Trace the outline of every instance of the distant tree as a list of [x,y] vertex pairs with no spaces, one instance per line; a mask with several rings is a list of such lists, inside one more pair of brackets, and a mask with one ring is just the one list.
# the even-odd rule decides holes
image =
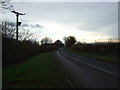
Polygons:
[[65,44],[68,48],[69,47],[75,44],[76,42],[76,38],[73,36],[69,36],[64,38],[65,42]]
[[44,39],[42,39],[41,42],[42,46],[44,43]]
[[63,41],[57,40],[53,43],[58,44],[62,44],[62,42]]
[[77,45],[81,45],[83,44],[79,41],[75,44]]
[[63,41],[57,40],[53,43],[58,47],[61,47],[65,45],[61,42]]
[[48,37],[46,37],[41,40],[41,44],[51,44],[52,43],[52,39]]

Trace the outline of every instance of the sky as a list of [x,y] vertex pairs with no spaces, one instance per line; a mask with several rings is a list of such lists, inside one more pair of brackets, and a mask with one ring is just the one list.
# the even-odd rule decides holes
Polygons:
[[[13,5],[15,10],[26,14],[23,16],[19,16],[19,21],[21,21],[22,22],[21,27],[25,27],[23,28],[28,29],[35,35],[33,36],[37,37],[37,41],[40,41],[42,38],[47,37],[51,38],[53,41],[53,42],[57,40],[58,39],[62,41],[65,36],[75,36],[77,40],[77,41],[86,42],[91,43],[89,42],[94,42],[100,40],[105,41],[111,38],[117,38],[118,36],[118,3],[116,2],[28,2],[24,2],[24,0],[20,0],[20,2],[11,2],[11,5]],[[11,21],[11,20],[15,22],[15,15],[9,11],[2,10],[0,11],[5,11],[0,17],[3,19],[7,19]],[[20,32],[20,27],[19,30]]]

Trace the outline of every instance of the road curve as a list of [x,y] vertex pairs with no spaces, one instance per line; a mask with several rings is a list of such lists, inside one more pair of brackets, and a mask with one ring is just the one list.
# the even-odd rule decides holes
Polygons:
[[71,85],[72,87],[77,88],[119,88],[119,77],[118,77],[120,74],[119,75],[119,70],[120,66],[115,64],[105,62],[93,59],[88,58],[71,53],[63,49],[56,51],[57,63],[58,65],[62,71],[65,75],[67,79]]

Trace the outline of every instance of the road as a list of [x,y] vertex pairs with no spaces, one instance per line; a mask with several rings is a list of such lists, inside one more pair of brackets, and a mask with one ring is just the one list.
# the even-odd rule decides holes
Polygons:
[[75,54],[69,52],[63,49],[56,51],[57,63],[58,65],[61,70],[64,74],[67,80],[71,86],[71,87],[76,88],[119,88],[118,85],[119,87],[119,82],[118,82],[120,79],[118,76],[120,75],[119,69],[120,67],[119,65],[110,63],[97,60],[88,58],[87,57],[79,56]]

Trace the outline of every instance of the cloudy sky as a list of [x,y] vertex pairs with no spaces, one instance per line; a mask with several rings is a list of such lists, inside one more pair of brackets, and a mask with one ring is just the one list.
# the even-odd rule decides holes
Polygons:
[[[118,3],[116,2],[26,2],[20,1],[22,2],[11,2],[11,3],[14,7],[15,10],[21,12],[25,13],[25,15],[19,17],[19,20],[22,21],[22,25],[21,26],[28,29],[39,39],[36,40],[40,41],[43,37],[49,37],[53,39],[53,42],[58,39],[63,41],[63,37],[68,36],[75,36],[78,41],[85,42],[95,42],[95,40],[107,40],[110,38],[117,38],[118,36]],[[15,15],[9,11],[5,12],[7,13],[2,13],[2,19],[8,19],[14,21],[15,21]]]

